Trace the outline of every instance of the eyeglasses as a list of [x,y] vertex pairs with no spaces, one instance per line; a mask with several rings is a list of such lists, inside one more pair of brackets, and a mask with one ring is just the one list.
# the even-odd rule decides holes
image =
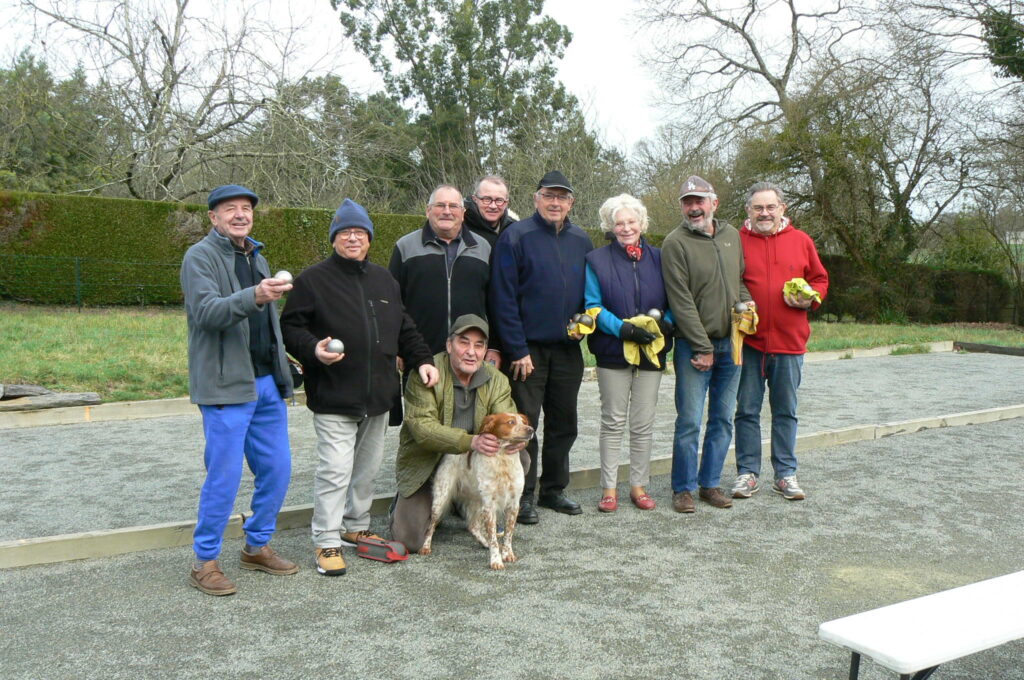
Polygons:
[[443,211],[447,209],[452,212],[456,212],[464,210],[464,206],[459,203],[452,203],[438,202],[430,205],[432,208]]
[[755,213],[767,212],[768,213],[774,213],[781,207],[777,204],[772,204],[770,205],[751,205],[750,210]]
[[475,198],[485,205],[493,205],[497,207],[502,207],[508,203],[508,199],[505,198],[495,197],[474,195]]
[[549,201],[555,201],[561,203],[567,203],[571,201],[573,197],[571,193],[558,194],[547,192],[538,192],[538,195],[543,199]]
[[369,237],[369,233],[365,230],[361,228],[340,229],[337,233],[337,237],[344,239],[348,239],[355,238],[359,240],[362,240]]

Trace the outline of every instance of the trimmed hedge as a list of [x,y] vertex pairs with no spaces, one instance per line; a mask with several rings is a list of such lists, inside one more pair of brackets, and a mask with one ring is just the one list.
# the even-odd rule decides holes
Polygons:
[[[186,249],[210,231],[206,206],[123,199],[0,191],[0,298],[51,304],[181,304],[178,267]],[[888,273],[887,290],[895,310],[880,308],[880,283],[859,270],[844,256],[824,255],[822,259],[831,276],[830,294],[815,316],[831,315],[873,321],[891,313],[895,320],[930,322],[1005,320],[1011,288],[997,272],[941,271],[923,265],[903,264]],[[253,236],[266,244],[264,252],[273,269],[287,269],[295,274],[331,253],[326,234],[334,211],[257,206]],[[372,214],[375,231],[369,258],[385,267],[396,239],[421,227],[426,218],[415,215]],[[587,230],[598,248],[608,242],[598,229]],[[660,246],[665,236],[651,233],[650,242]]]
[[[0,192],[0,298],[39,303],[68,304],[78,301],[87,304],[177,304],[182,302],[177,270],[186,249],[210,231],[206,205],[16,192]],[[256,209],[253,236],[266,244],[264,253],[273,268],[297,272],[327,256],[331,250],[327,237],[333,210],[277,208],[260,205]],[[370,260],[386,265],[396,239],[422,225],[424,216],[374,214],[375,237],[370,249]]]

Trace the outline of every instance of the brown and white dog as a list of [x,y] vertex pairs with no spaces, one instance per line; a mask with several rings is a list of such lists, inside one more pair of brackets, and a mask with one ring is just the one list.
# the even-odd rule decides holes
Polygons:
[[[519,503],[524,484],[524,473],[518,452],[508,453],[509,448],[518,443],[529,441],[535,434],[525,415],[514,413],[498,413],[485,416],[479,434],[491,433],[500,441],[499,453],[491,456],[472,450],[465,454],[446,454],[435,471],[432,490],[433,496],[430,525],[419,553],[425,555],[430,554],[432,537],[437,526],[452,501],[463,504],[468,530],[490,551],[490,568],[496,570],[504,569],[504,562],[516,561],[511,544],[519,508]],[[499,548],[497,522],[499,515],[504,517],[504,531],[502,543]]]

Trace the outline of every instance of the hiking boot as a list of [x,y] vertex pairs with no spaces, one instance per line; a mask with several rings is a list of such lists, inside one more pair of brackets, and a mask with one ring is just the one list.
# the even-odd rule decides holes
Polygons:
[[297,564],[280,556],[267,545],[263,545],[256,554],[248,554],[244,549],[241,553],[240,566],[244,569],[257,570],[276,575],[288,575],[297,573],[299,569]]
[[772,486],[772,491],[780,494],[788,500],[802,500],[806,497],[804,492],[800,487],[794,474],[775,480]]
[[359,541],[368,538],[382,541],[383,539],[368,530],[359,530],[361,531],[343,533],[341,536],[341,542],[343,546],[353,547],[357,547]]
[[332,576],[342,575],[346,573],[346,566],[340,547],[316,548],[316,556],[317,570],[321,575]]
[[673,494],[673,507],[676,512],[681,513],[691,513],[695,512],[695,504],[691,492],[687,491],[677,492]]
[[221,570],[217,560],[210,560],[202,563],[198,570],[193,567],[190,574],[190,585],[207,594],[217,596],[224,596],[236,593],[238,588],[227,578]]
[[732,501],[718,487],[710,488],[701,487],[699,490],[699,498],[703,501],[715,507],[724,509],[732,507]]
[[731,490],[732,498],[749,498],[755,493],[761,489],[757,475],[752,473],[738,475]]

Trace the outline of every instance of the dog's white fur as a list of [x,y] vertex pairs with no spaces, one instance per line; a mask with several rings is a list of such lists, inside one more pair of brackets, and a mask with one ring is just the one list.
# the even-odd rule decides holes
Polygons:
[[[433,533],[452,501],[460,502],[464,509],[468,529],[490,553],[490,568],[496,570],[504,569],[504,563],[516,561],[511,544],[519,509],[519,503],[524,484],[524,473],[518,453],[507,453],[510,447],[533,437],[534,431],[525,415],[513,413],[500,413],[486,416],[479,432],[494,434],[500,441],[500,451],[493,457],[473,450],[465,454],[446,454],[435,471],[432,492],[433,496],[430,525],[419,554],[430,555]],[[499,514],[504,517],[504,533],[499,547],[497,523]]]

